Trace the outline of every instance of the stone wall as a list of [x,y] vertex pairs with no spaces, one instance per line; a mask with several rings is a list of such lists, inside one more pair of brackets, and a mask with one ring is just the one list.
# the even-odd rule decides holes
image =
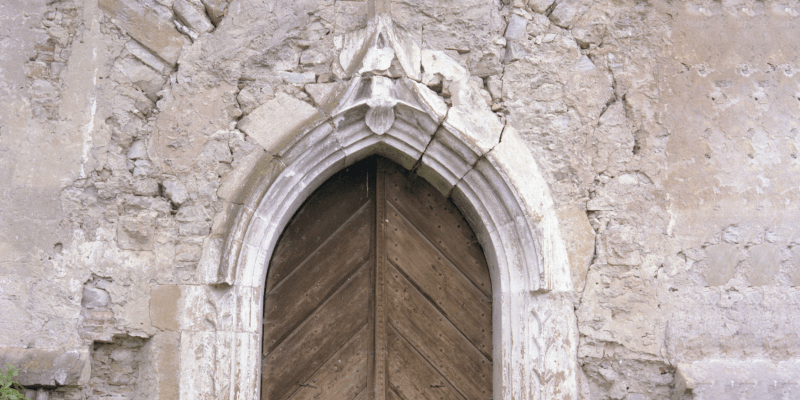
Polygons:
[[[423,48],[443,54],[436,73],[424,72],[419,80],[453,105],[456,77],[470,74],[469,84],[501,122],[516,129],[549,183],[572,266],[573,302],[580,338],[576,355],[580,397],[586,399],[708,399],[797,397],[800,353],[800,213],[800,5],[784,0],[669,1],[587,0],[406,0],[392,2],[393,16]],[[89,367],[89,375],[58,380],[55,368],[26,371],[44,378],[25,382],[41,398],[189,398],[191,393],[220,393],[228,382],[213,376],[179,376],[207,342],[237,339],[196,336],[231,324],[223,286],[209,286],[204,263],[219,263],[219,252],[249,184],[247,178],[271,148],[249,122],[269,107],[287,107],[299,117],[321,108],[333,85],[346,75],[340,56],[346,34],[367,25],[367,2],[336,0],[271,1],[219,0],[31,0],[0,3],[0,180],[0,361],[53,357],[63,369]]]

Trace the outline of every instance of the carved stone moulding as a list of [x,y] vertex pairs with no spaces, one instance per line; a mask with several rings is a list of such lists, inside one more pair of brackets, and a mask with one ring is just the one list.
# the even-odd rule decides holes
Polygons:
[[[186,396],[212,396],[253,400],[258,399],[260,377],[260,341],[251,338],[260,337],[264,287],[268,263],[281,232],[305,199],[334,173],[374,153],[387,157],[432,183],[440,192],[451,197],[470,222],[484,250],[492,277],[494,300],[494,399],[523,399],[566,398],[577,398],[576,358],[577,332],[569,291],[571,287],[569,264],[548,186],[522,139],[511,126],[504,126],[465,77],[450,83],[452,107],[437,93],[420,83],[420,48],[406,31],[385,14],[376,14],[365,29],[346,35],[339,60],[348,78],[333,89],[316,113],[270,148],[246,181],[249,188],[233,217],[222,248],[209,253],[217,256],[217,262],[201,262],[200,276],[208,284],[228,287],[233,297],[224,312],[234,316],[230,335],[247,335],[247,340],[218,341],[213,354],[227,353],[223,363],[208,359],[195,365],[213,365],[214,373],[224,384],[215,384],[215,394],[186,389]],[[193,376],[192,366],[187,365],[181,376]]]

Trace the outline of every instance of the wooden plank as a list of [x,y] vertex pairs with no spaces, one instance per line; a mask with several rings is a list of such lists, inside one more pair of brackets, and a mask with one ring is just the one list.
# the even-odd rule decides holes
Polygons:
[[386,271],[386,221],[385,164],[384,160],[377,161],[376,186],[375,192],[376,200],[376,220],[375,242],[376,246],[375,281],[374,294],[375,292],[374,309],[374,376],[373,380],[374,387],[373,400],[386,400],[387,390],[387,322],[387,315],[386,306],[387,302],[385,277]]
[[408,399],[447,400],[465,400],[440,373],[435,369],[418,353],[411,346],[394,328],[389,328],[388,333],[389,363],[388,375],[391,392],[400,394],[402,398]]
[[336,174],[316,190],[300,208],[284,230],[272,256],[266,290],[269,292],[309,255],[316,249],[350,217],[368,201],[368,185],[369,171],[361,164],[356,164]]
[[399,396],[395,391],[391,390],[390,390],[386,393],[388,393],[387,398],[387,400],[410,400],[408,399],[404,399]]
[[492,321],[492,308],[491,301],[451,263],[394,208],[390,206],[387,210],[388,227],[387,232],[387,255],[390,261],[403,272],[420,290],[488,359],[492,359],[492,335],[491,331]]
[[448,199],[444,197],[432,186],[421,178],[417,178],[410,182],[407,177],[408,173],[399,166],[387,171],[387,195],[396,208],[402,212],[416,228],[420,231],[488,297],[491,298],[491,283],[488,267],[480,245],[471,228],[455,205]]
[[314,310],[342,285],[350,274],[369,260],[371,250],[373,210],[366,204],[348,221],[321,247],[307,259],[265,297],[265,302],[263,354],[267,354],[280,344],[290,332],[311,315]]
[[370,330],[366,322],[355,335],[338,351],[309,379],[300,386],[289,399],[294,400],[310,400],[314,399],[321,400],[333,400],[352,399],[366,388],[367,374],[367,357],[370,342],[369,338]]
[[369,387],[365,387],[353,400],[366,400],[368,399],[369,391]]
[[263,360],[262,387],[262,395],[269,399],[283,399],[295,389],[298,382],[304,382],[327,360],[353,336],[356,332],[368,320],[369,284],[369,270],[366,265],[358,271],[335,293]]
[[387,287],[389,316],[390,322],[398,331],[416,350],[444,376],[449,380],[458,391],[468,399],[482,399],[492,396],[492,363],[435,308],[396,268],[389,264],[387,270]]

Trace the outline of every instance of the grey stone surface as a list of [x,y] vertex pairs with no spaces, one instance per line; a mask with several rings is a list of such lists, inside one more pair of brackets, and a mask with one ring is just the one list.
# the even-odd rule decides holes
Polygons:
[[[550,343],[565,354],[574,351],[581,399],[641,399],[792,396],[789,386],[765,385],[798,358],[800,255],[797,233],[798,174],[798,6],[791,2],[512,0],[392,1],[393,18],[405,28],[392,51],[376,52],[368,73],[395,78],[414,75],[416,43],[424,72],[413,79],[419,97],[391,97],[418,105],[422,112],[393,107],[394,117],[420,129],[406,134],[391,127],[380,137],[407,144],[406,154],[380,148],[417,172],[443,192],[464,199],[455,188],[462,179],[484,179],[475,168],[486,168],[485,152],[528,151],[553,199],[552,212],[528,217],[562,234],[571,296],[537,294],[537,299],[559,311],[557,320],[538,313],[545,327],[572,341]],[[0,173],[0,347],[40,351],[99,348],[97,363],[143,371],[131,386],[140,398],[226,398],[222,388],[240,387],[245,398],[255,389],[244,384],[256,372],[230,373],[231,351],[258,345],[257,320],[232,322],[231,304],[256,304],[250,291],[224,297],[223,289],[235,283],[237,268],[213,270],[214,263],[230,266],[240,253],[226,253],[227,241],[243,243],[245,231],[226,231],[237,219],[260,223],[253,213],[273,178],[308,151],[335,154],[327,161],[333,170],[373,150],[347,147],[374,132],[331,132],[337,121],[325,120],[338,104],[322,104],[348,86],[329,82],[351,79],[339,61],[362,62],[358,30],[367,28],[366,1],[99,0],[35,1],[0,3]],[[160,311],[161,289],[170,287],[201,288],[178,313]],[[92,386],[119,396],[133,396],[108,382],[131,382],[132,373],[114,373],[110,367],[94,374]],[[302,142],[294,142],[304,111],[317,110],[324,127]],[[727,368],[739,375],[723,389],[699,377],[689,393],[679,385],[703,374],[720,383]],[[41,390],[52,399],[86,397],[86,386]],[[442,125],[474,134],[472,148],[437,130]],[[511,216],[484,236],[511,234]],[[282,143],[291,148],[273,160],[264,152]],[[243,260],[267,256],[242,246]],[[513,375],[523,382],[539,381],[534,376]],[[533,373],[532,363],[512,372]],[[515,192],[495,189],[508,199]],[[521,186],[529,176],[514,176]],[[516,139],[504,135],[513,126]]]
[[97,3],[101,9],[109,15],[120,28],[124,30],[140,43],[165,61],[173,65],[177,62],[184,42],[184,37],[174,29],[172,22],[164,14],[133,0],[101,0]]
[[262,105],[238,122],[237,127],[251,137],[260,145],[269,152],[273,153],[279,151],[291,137],[291,135],[307,121],[318,115],[318,111],[312,106],[307,103],[297,99],[284,93],[278,93],[275,98]]
[[24,386],[42,386],[51,387],[68,385],[74,386],[87,384],[91,370],[88,350],[52,350],[28,349],[0,348],[0,362],[3,366],[10,364],[19,370],[19,375],[14,379]]
[[173,4],[173,9],[178,18],[188,27],[200,34],[211,32],[214,28],[214,26],[206,13],[206,9],[203,4],[199,4],[186,0],[175,0]]
[[527,35],[527,20],[523,17],[516,14],[512,14],[509,19],[509,21],[505,33],[504,37],[509,40],[520,40],[524,39]]

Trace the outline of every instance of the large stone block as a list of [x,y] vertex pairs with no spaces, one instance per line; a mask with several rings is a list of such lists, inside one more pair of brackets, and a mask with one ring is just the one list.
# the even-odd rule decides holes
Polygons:
[[577,207],[572,205],[561,206],[557,211],[559,224],[565,241],[571,268],[571,276],[574,289],[578,291],[582,290],[585,284],[588,270],[594,256],[595,250],[595,233],[589,222],[585,212]]
[[269,152],[275,153],[282,149],[302,126],[320,113],[309,104],[284,93],[278,93],[275,98],[257,108],[238,123],[237,127],[250,136],[265,149]]
[[708,247],[707,252],[707,258],[708,270],[705,277],[706,284],[710,286],[720,286],[725,284],[732,278],[735,273],[736,268],[741,258],[741,254],[736,246],[726,243],[720,244]]
[[84,385],[88,382],[91,369],[89,351],[85,349],[75,350],[51,350],[6,348],[0,350],[0,363],[4,366],[8,364],[19,369],[19,374],[15,380],[24,386],[44,386],[48,387]]
[[144,356],[147,363],[147,368],[140,369],[140,381],[144,379],[152,383],[154,387],[150,388],[152,397],[147,398],[162,400],[179,399],[180,368],[180,356],[181,334],[178,332],[161,332],[152,337],[143,349]]
[[772,243],[755,246],[750,249],[750,256],[752,271],[749,277],[750,286],[763,286],[771,284],[780,267],[780,256],[778,247]]
[[99,0],[99,6],[108,16],[112,18],[115,24],[125,31],[145,47],[173,66],[177,63],[183,44],[188,40],[175,29],[172,21],[166,19],[153,9],[149,8],[134,0]]
[[151,322],[154,327],[166,330],[175,331],[179,329],[179,305],[181,294],[180,286],[175,285],[161,285],[151,287],[150,308],[150,316]]

